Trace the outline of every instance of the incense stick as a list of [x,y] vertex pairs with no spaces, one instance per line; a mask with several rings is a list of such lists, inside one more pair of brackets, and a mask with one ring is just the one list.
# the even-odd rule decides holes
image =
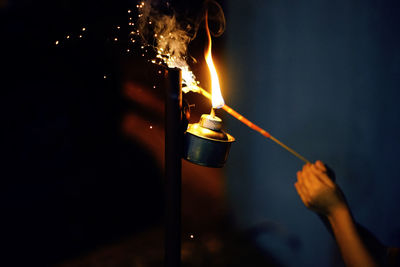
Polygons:
[[[269,133],[240,114],[225,104],[222,108],[223,109],[228,113],[246,125],[250,128],[256,131],[265,137],[268,138],[286,150],[299,159],[306,163],[310,163],[311,162],[291,148],[286,145],[274,137]],[[202,88],[198,87],[198,90],[199,88],[201,94],[211,100],[211,94]]]

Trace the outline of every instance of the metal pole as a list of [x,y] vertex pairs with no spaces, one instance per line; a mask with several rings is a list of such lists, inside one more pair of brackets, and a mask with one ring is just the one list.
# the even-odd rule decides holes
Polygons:
[[181,259],[181,166],[181,158],[183,139],[182,125],[181,127],[182,115],[181,109],[182,105],[181,70],[177,68],[170,68],[168,71],[166,89],[165,114],[165,267],[179,267]]

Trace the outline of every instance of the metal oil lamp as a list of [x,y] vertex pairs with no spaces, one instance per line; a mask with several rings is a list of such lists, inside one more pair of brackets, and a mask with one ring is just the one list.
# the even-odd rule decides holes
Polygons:
[[227,159],[231,145],[235,140],[235,138],[222,130],[222,121],[219,117],[215,116],[214,110],[212,108],[211,114],[202,114],[199,123],[189,124],[184,136],[183,158],[193,163],[204,166],[211,167],[223,167]]

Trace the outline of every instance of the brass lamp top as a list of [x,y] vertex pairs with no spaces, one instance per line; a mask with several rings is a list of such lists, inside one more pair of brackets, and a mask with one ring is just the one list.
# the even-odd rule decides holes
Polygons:
[[199,123],[189,124],[187,132],[198,137],[206,139],[215,141],[228,142],[232,142],[236,139],[230,135],[221,130],[222,125],[222,121],[219,117],[203,114],[201,118]]

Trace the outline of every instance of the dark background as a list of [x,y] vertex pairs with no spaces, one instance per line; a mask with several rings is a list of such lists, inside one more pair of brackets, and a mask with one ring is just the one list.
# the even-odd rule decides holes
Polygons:
[[[224,95],[228,103],[263,127],[311,161],[320,159],[336,171],[337,181],[346,195],[356,219],[374,233],[384,244],[398,247],[400,243],[399,183],[400,115],[400,106],[398,102],[400,94],[400,6],[398,1],[368,1],[361,1],[237,1],[229,1],[227,20],[227,71],[229,75],[229,84]],[[259,245],[270,250],[289,266],[336,266],[338,252],[335,244],[317,217],[304,208],[293,186],[296,172],[303,163],[271,142],[232,119],[229,123],[231,133],[239,140],[232,149],[227,170],[229,196],[238,224],[244,228],[260,225],[269,225],[271,230],[259,236]],[[298,250],[292,249],[285,243],[289,234],[297,236],[302,243]]]
[[[3,132],[1,201],[2,243],[6,247],[5,258],[15,265],[45,266],[84,256],[102,246],[119,243],[146,230],[160,225],[162,221],[162,170],[146,144],[125,134],[121,128],[126,112],[138,114],[149,121],[162,123],[159,115],[124,95],[125,81],[131,79],[148,88],[161,82],[157,70],[137,53],[125,54],[127,41],[113,42],[114,36],[123,37],[114,27],[126,23],[126,10],[136,5],[135,1],[4,1],[0,1],[2,98],[1,104]],[[321,159],[336,171],[337,179],[348,199],[356,219],[387,245],[400,246],[400,230],[398,160],[400,130],[398,96],[400,65],[399,4],[395,1],[309,1],[305,3],[290,1],[232,1],[224,3],[227,21],[227,30],[223,37],[215,40],[215,57],[226,103],[258,124],[311,160]],[[229,132],[236,137],[227,166],[225,203],[231,218],[228,223],[243,232],[250,231],[255,251],[270,253],[286,266],[342,266],[336,246],[318,218],[304,208],[294,189],[295,174],[303,163],[234,119],[225,116]],[[195,14],[202,2],[174,1],[178,11],[189,10],[188,14]],[[191,53],[197,57],[201,56],[203,36],[191,46]],[[249,258],[243,258],[242,266],[257,266],[251,264]],[[215,217],[204,217],[211,225]],[[242,242],[230,242],[239,249]],[[71,40],[65,40],[65,35],[71,35]],[[208,202],[203,208],[212,207]]]
[[[85,254],[101,245],[117,242],[161,222],[163,193],[162,195],[161,170],[145,145],[123,134],[120,125],[127,108],[146,117],[145,111],[123,97],[122,86],[124,57],[142,66],[140,73],[149,72],[139,80],[149,80],[156,71],[140,58],[124,54],[125,43],[114,44],[113,39],[117,34],[115,26],[125,24],[127,9],[137,3],[102,1],[5,1],[1,10],[2,96],[1,100],[3,137],[2,152],[2,242],[7,249],[4,254],[10,265],[44,266]],[[59,45],[54,44],[59,39]]]

